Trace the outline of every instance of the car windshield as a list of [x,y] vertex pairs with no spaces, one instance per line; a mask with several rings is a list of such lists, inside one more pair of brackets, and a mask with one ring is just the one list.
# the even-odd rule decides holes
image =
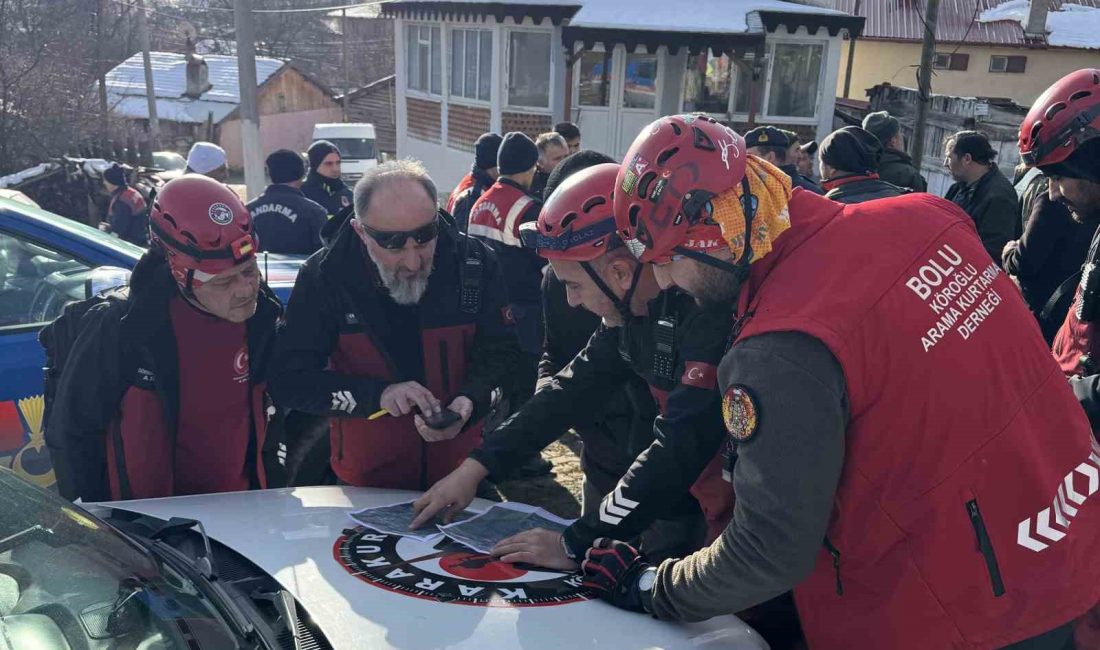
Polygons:
[[174,650],[236,648],[234,636],[210,601],[192,581],[117,531],[59,497],[29,484],[6,470],[0,469],[0,598],[0,626],[10,647],[42,650],[95,649]]
[[375,142],[373,139],[361,138],[327,138],[339,149],[342,159],[356,160],[371,159],[375,157]]
[[166,151],[164,152],[155,152],[153,155],[153,166],[159,169],[171,171],[181,171],[186,169],[186,159],[178,153]]

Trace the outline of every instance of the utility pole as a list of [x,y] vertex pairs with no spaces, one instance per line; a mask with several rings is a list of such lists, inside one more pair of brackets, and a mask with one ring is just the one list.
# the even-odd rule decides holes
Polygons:
[[149,139],[150,151],[156,151],[158,146],[159,128],[153,75],[151,61],[149,28],[144,4],[144,0],[138,0],[137,7],[142,51],[149,120]]
[[[848,51],[843,97],[846,99],[850,97],[850,93],[851,79],[854,62],[854,58],[857,38],[854,34],[849,32]],[[855,0],[853,15],[858,17],[860,15],[862,0]]]
[[924,137],[927,119],[932,101],[931,76],[936,43],[936,30],[940,0],[927,0],[926,9],[924,15],[924,36],[918,80],[919,103],[911,147],[913,166],[920,171],[924,152]]
[[342,57],[344,85],[342,102],[343,120],[345,123],[349,121],[349,104],[350,82],[348,54],[348,31],[347,8],[341,10],[342,23],[341,21],[342,39]]
[[108,107],[108,99],[106,85],[106,72],[103,57],[103,35],[104,13],[106,9],[106,0],[98,0],[96,5],[95,24],[94,22],[95,42],[96,72],[98,83],[98,94],[100,118],[100,155],[108,158],[114,155],[107,153],[109,134]]
[[262,192],[264,185],[264,176],[257,101],[257,85],[254,40],[254,30],[251,0],[235,0],[235,24],[239,77],[241,136],[247,193],[248,199],[254,198]]

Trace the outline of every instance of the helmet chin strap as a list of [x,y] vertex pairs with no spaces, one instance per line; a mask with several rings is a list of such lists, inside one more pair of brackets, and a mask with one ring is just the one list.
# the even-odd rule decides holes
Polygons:
[[639,263],[636,264],[630,287],[621,299],[616,296],[602,279],[589,262],[580,262],[581,266],[596,285],[611,301],[626,323],[633,318],[633,314],[630,305],[641,275],[643,265]]
[[745,245],[739,260],[735,263],[724,261],[698,251],[679,246],[673,248],[674,252],[709,266],[733,274],[739,282],[743,282],[748,277],[752,258],[751,236],[753,223],[755,214],[750,187],[747,177],[743,177],[741,181],[742,195],[741,199],[743,213],[745,217]]

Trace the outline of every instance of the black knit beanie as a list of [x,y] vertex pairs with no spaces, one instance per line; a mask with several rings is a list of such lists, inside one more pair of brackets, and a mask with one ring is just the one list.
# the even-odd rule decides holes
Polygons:
[[485,170],[491,169],[497,166],[497,158],[502,139],[499,134],[490,132],[481,135],[477,140],[475,144],[475,165],[478,169]]
[[117,163],[113,163],[109,168],[104,171],[103,178],[112,184],[118,186],[127,186],[127,179],[125,170],[119,165]]
[[876,172],[883,152],[883,146],[877,137],[860,127],[848,126],[829,134],[820,145],[820,155],[822,162],[840,171],[862,174]]
[[497,164],[499,174],[504,175],[523,173],[533,169],[539,157],[537,146],[528,136],[521,132],[510,132],[504,136],[498,153]]
[[272,183],[286,183],[301,180],[305,173],[305,164],[300,154],[287,149],[280,149],[269,155],[265,162]]
[[332,143],[326,140],[320,140],[312,143],[307,152],[308,156],[310,171],[315,171],[329,154],[336,153],[342,156],[338,148]]

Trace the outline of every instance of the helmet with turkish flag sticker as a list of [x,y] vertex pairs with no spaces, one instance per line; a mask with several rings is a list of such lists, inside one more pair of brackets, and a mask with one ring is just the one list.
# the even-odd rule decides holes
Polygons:
[[732,129],[705,115],[674,115],[660,118],[642,130],[628,151],[617,177],[614,190],[614,212],[619,235],[635,257],[643,262],[661,262],[670,259],[676,247],[704,251],[725,246],[719,225],[711,219],[710,199],[741,184],[746,168],[746,152],[744,139]]
[[521,225],[521,237],[525,247],[536,249],[539,255],[547,259],[586,262],[599,258],[607,251],[623,245],[617,235],[612,203],[612,192],[619,169],[619,164],[603,163],[576,172],[558,185],[542,208],[536,222]]
[[1100,136],[1100,69],[1089,68],[1075,71],[1065,76],[1048,88],[1034,103],[1021,125],[1018,144],[1022,160],[1029,165],[1042,167],[1065,162],[1083,142]]
[[253,259],[257,248],[250,214],[237,194],[227,186],[211,178],[196,174],[188,174],[167,182],[154,199],[149,219],[150,241],[164,251],[173,276],[183,291],[188,292],[222,272]]

